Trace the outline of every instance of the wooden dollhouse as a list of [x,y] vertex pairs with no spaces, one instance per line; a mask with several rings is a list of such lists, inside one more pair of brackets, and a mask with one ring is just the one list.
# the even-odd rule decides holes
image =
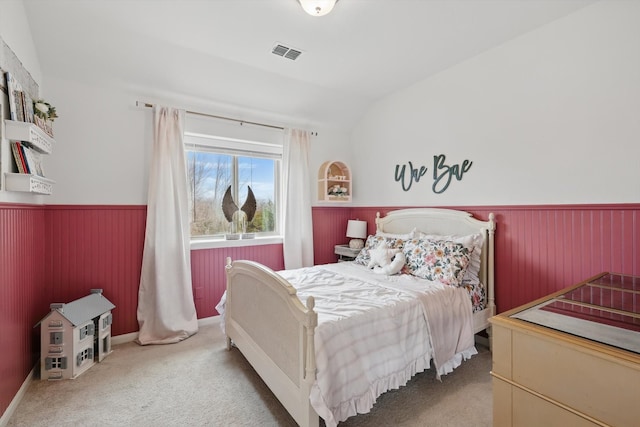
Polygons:
[[84,372],[111,352],[111,331],[112,317],[111,310],[115,308],[114,304],[104,297],[101,289],[92,289],[89,295],[69,303],[58,303],[50,305],[51,311],[38,323],[41,327],[41,379],[54,380],[75,378]]

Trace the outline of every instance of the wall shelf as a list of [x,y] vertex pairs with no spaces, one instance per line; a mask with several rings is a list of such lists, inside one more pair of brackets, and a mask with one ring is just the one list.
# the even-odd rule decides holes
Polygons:
[[32,123],[4,119],[4,133],[1,138],[2,142],[2,160],[1,165],[3,181],[2,190],[10,192],[19,192],[46,195],[52,194],[54,181],[45,177],[33,174],[19,173],[12,151],[10,147],[12,141],[19,141],[23,143],[34,151],[43,155],[51,154],[55,140],[39,127]]
[[6,134],[5,138],[9,140],[15,140],[29,143],[31,147],[44,154],[51,154],[53,145],[55,141],[39,127],[32,123],[8,120],[5,120],[5,124]]
[[54,181],[37,175],[16,173],[5,173],[5,180],[6,190],[11,191],[20,191],[48,195],[52,194]]
[[341,202],[350,202],[352,198],[352,188],[351,173],[348,167],[345,163],[338,161],[327,161],[322,164],[318,173],[318,201]]

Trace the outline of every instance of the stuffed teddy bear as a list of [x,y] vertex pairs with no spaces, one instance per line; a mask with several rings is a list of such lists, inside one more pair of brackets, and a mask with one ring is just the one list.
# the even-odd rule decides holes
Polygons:
[[374,272],[378,274],[392,275],[397,273],[401,270],[405,263],[405,258],[400,249],[389,249],[386,245],[382,244],[376,248],[369,251],[370,259],[367,268],[373,268]]

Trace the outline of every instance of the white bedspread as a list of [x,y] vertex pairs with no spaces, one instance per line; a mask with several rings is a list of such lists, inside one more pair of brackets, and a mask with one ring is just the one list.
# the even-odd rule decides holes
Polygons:
[[339,263],[278,272],[297,289],[299,297],[304,303],[309,295],[314,295],[318,320],[315,337],[317,376],[310,395],[312,406],[325,421],[327,427],[331,427],[353,415],[369,412],[378,397],[386,391],[405,385],[413,375],[429,368],[432,357],[439,375],[448,373],[478,351],[474,348],[471,301],[466,291],[406,275],[391,276],[377,275],[364,267],[350,263]]

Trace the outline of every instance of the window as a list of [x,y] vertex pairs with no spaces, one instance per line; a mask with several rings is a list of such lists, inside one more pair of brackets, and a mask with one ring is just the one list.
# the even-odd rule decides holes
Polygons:
[[102,318],[102,330],[106,329],[108,327],[112,324],[112,315],[110,312],[108,315]]
[[94,335],[95,331],[94,325],[92,324],[88,324],[78,329],[80,330],[79,331],[79,340],[82,340],[88,336],[90,336]]
[[63,342],[63,332],[61,331],[57,332],[50,332],[50,344],[62,344]]
[[45,370],[60,369],[67,369],[67,358],[65,357],[46,357],[45,360]]
[[81,366],[84,361],[87,360],[93,360],[93,348],[86,348],[78,353],[76,356],[76,366]]
[[[189,184],[189,207],[191,238],[212,237],[222,238],[227,233],[254,233],[258,236],[277,235],[279,230],[278,220],[280,184],[279,180],[282,151],[281,145],[186,133],[185,144]],[[228,189],[239,212],[228,218],[223,211],[223,200]],[[249,188],[256,200],[254,218],[247,218],[243,212],[251,210],[242,209],[249,197]]]

